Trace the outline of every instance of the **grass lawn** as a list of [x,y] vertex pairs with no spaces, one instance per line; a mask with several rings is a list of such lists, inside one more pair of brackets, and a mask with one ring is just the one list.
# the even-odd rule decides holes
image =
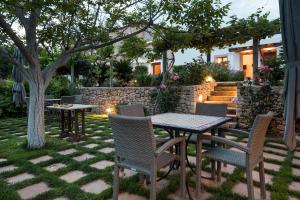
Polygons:
[[[85,141],[77,143],[72,143],[64,139],[59,138],[59,126],[54,123],[47,127],[47,143],[46,148],[39,150],[26,150],[26,118],[6,118],[0,120],[0,199],[21,199],[20,195],[33,185],[43,192],[33,196],[27,196],[28,199],[38,199],[42,200],[51,199],[62,197],[66,199],[108,199],[112,197],[113,163],[113,145],[111,131],[109,126],[107,116],[91,115],[87,117],[86,129],[88,138]],[[288,152],[285,147],[276,142],[266,142],[266,149],[265,166],[268,195],[273,199],[279,200],[300,199],[300,148],[294,152]],[[217,184],[211,181],[204,181],[203,188],[208,199],[247,199],[244,194],[246,180],[241,169],[229,167],[224,167],[223,178],[222,184]],[[138,175],[133,172],[126,171],[124,176],[121,180],[120,189],[120,193],[128,193],[147,198],[149,194],[147,187],[138,184]],[[159,190],[158,199],[172,199],[176,196],[176,192],[179,188],[179,175],[175,173],[159,183]],[[195,183],[193,174],[188,172],[189,185],[193,191]],[[168,137],[167,133],[161,130],[155,130],[157,137]],[[195,148],[191,145],[188,149],[191,159],[195,153]],[[209,172],[209,166],[207,162],[204,164],[205,171]],[[237,138],[233,137],[232,139],[243,142],[243,138]],[[159,175],[162,176],[164,173],[160,171]],[[95,190],[94,184],[99,185]],[[258,186],[257,181],[254,185]]]

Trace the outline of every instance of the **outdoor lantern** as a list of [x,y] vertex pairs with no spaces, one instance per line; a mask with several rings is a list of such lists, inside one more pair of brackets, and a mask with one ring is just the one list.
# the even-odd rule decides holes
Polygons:
[[112,112],[112,109],[110,107],[106,109],[106,113],[109,114],[113,113]]
[[213,81],[213,77],[211,76],[207,76],[205,79],[206,82],[212,82]]
[[199,103],[203,102],[203,95],[201,95],[203,94],[199,95],[198,100],[198,102],[201,102]]

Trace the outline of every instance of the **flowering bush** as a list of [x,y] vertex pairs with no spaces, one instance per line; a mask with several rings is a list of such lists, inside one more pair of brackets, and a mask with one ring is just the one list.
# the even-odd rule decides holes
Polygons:
[[264,65],[258,68],[259,74],[258,78],[257,76],[257,80],[259,84],[259,85],[264,86],[266,86],[270,84],[270,80],[272,79],[272,72],[275,70],[271,67],[266,65]]

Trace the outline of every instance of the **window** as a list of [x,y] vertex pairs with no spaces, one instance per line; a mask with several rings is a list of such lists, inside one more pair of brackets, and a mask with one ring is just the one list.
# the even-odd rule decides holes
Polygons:
[[224,66],[228,66],[228,57],[226,56],[218,56],[220,57],[216,57],[216,63],[226,65]]
[[159,63],[153,63],[152,66],[153,70],[153,74],[156,75],[162,74],[161,73],[161,64]]

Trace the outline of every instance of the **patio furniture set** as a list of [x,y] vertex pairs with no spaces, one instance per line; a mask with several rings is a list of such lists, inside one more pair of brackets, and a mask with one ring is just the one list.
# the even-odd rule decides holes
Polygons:
[[[254,193],[252,171],[259,164],[260,186],[262,199],[266,199],[266,195],[263,160],[263,149],[266,133],[272,117],[273,113],[261,114],[256,117],[250,132],[227,128],[225,124],[231,119],[226,117],[227,109],[227,105],[197,103],[195,114],[190,114],[168,113],[151,116],[145,116],[142,105],[124,105],[119,107],[119,113],[116,115],[110,115],[109,118],[113,134],[115,149],[115,161],[113,195],[113,199],[117,200],[119,192],[119,171],[125,168],[136,171],[146,176],[150,177],[150,200],[156,199],[156,182],[162,180],[157,178],[157,173],[161,168],[169,167],[168,175],[171,170],[178,170],[180,167],[180,195],[185,200],[187,192],[190,199],[193,199],[186,182],[186,163],[196,175],[196,181],[195,198],[201,198],[201,167],[202,159],[206,158],[211,161],[211,178],[220,182],[222,164],[231,164],[242,168],[246,171],[248,190],[248,199],[254,200]],[[196,167],[195,169],[190,165],[187,154],[187,148],[188,144],[196,144]],[[225,137],[226,132],[241,136],[248,136],[249,141],[246,147]],[[154,135],[154,128],[160,128],[165,130],[170,134],[170,139],[164,140],[156,139]],[[229,146],[239,149],[240,151],[232,150],[226,147]]]

